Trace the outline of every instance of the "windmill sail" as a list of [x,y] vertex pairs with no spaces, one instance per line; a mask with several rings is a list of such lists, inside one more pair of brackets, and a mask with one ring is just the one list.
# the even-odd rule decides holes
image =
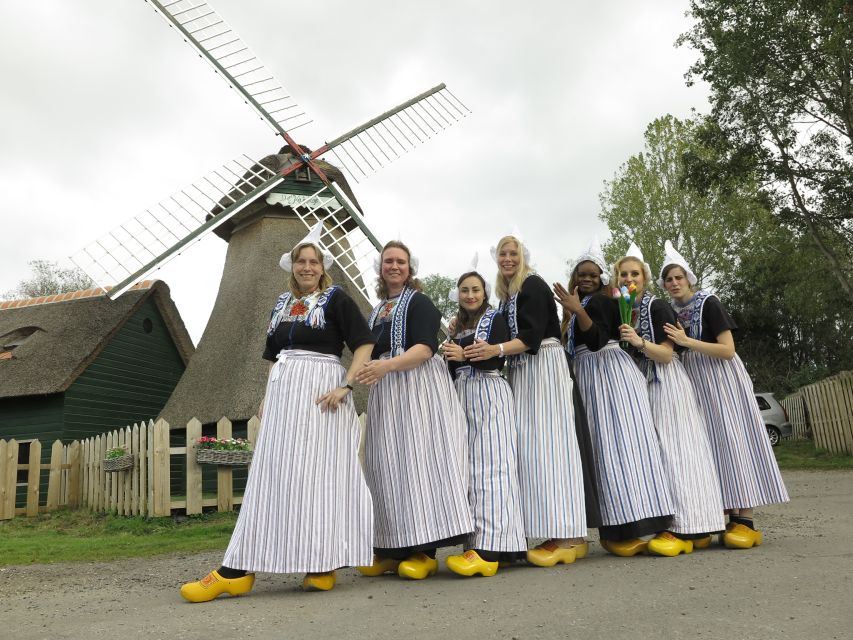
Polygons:
[[[105,291],[113,283],[119,283],[109,288],[108,297],[114,299],[187,248],[192,243],[201,239],[256,200],[270,191],[283,180],[282,176],[245,155],[217,169],[167,199],[124,222],[71,257],[72,261]],[[211,210],[218,210],[215,216],[209,216]]]
[[194,0],[174,0],[167,2],[156,0],[145,0],[152,4],[157,12],[202,56],[257,113],[265,121],[279,134],[295,130],[311,121],[274,76],[214,9],[206,2]]

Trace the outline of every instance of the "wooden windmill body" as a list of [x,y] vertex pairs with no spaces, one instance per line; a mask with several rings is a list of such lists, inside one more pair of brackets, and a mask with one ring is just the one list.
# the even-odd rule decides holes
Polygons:
[[103,236],[71,258],[114,299],[212,231],[229,243],[217,298],[197,350],[161,414],[172,425],[184,424],[194,416],[207,424],[224,416],[234,421],[246,420],[256,413],[264,391],[268,365],[261,359],[270,309],[287,284],[287,275],[277,267],[280,256],[303,238],[310,227],[322,222],[321,246],[335,258],[330,274],[335,282],[346,287],[365,313],[371,308],[374,258],[381,245],[366,223],[349,183],[364,178],[466,115],[469,111],[441,84],[311,151],[295,142],[289,132],[309,122],[285,90],[208,3],[195,0],[148,1],[287,144],[280,152],[257,161],[242,155]]

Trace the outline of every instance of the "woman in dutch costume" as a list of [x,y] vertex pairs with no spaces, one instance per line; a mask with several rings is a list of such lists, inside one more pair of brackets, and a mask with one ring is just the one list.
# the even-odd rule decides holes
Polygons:
[[[181,595],[192,603],[211,600],[223,593],[238,595],[251,591],[256,571],[275,573],[306,573],[302,586],[307,590],[329,590],[335,586],[335,568],[368,563],[372,555],[373,521],[371,499],[358,459],[360,427],[350,394],[356,373],[368,360],[375,341],[354,301],[340,287],[333,285],[327,271],[333,260],[320,246],[321,224],[290,252],[281,257],[280,266],[291,273],[289,289],[279,297],[272,314],[263,358],[272,361],[261,412],[261,425],[238,519],[221,567],[199,581],[183,585]],[[345,370],[339,360],[345,343],[354,356],[349,370]]]
[[644,379],[631,358],[619,345],[619,314],[616,303],[607,295],[609,276],[603,254],[596,240],[576,261],[567,289],[559,285],[554,285],[554,293],[570,318],[566,349],[570,357],[586,410],[590,430],[602,520],[599,533],[602,546],[615,555],[627,557],[646,551],[647,542],[641,537],[667,529],[674,511],[669,485],[664,471]]
[[466,540],[464,554],[448,556],[446,563],[449,569],[463,576],[477,575],[494,576],[501,560],[513,560],[527,548],[522,519],[517,472],[517,436],[513,398],[509,383],[500,375],[505,359],[499,356],[475,362],[469,361],[466,355],[475,344],[484,343],[495,345],[509,341],[508,327],[502,315],[489,306],[490,290],[483,277],[475,271],[476,257],[472,268],[458,279],[457,289],[451,292],[451,298],[459,303],[452,340],[445,343],[442,348],[455,382],[456,390],[467,418],[469,487],[468,496],[474,522],[474,531]]
[[691,383],[676,351],[680,351],[666,335],[663,325],[675,323],[675,314],[669,304],[646,291],[648,273],[642,255],[629,253],[617,263],[618,286],[636,286],[636,311],[633,324],[620,325],[621,338],[634,348],[634,356],[647,381],[652,414],[659,439],[664,467],[669,479],[675,510],[671,525],[648,542],[648,552],[657,555],[671,557],[692,552],[694,547],[705,548],[711,543],[711,534],[721,532],[725,526],[719,483],[704,421]]
[[746,549],[762,544],[763,534],[754,527],[753,507],[767,504],[788,502],[789,498],[774,456],[754,397],[752,381],[736,351],[732,333],[737,327],[716,296],[703,290],[694,293],[692,288],[698,280],[682,257],[668,240],[665,245],[665,257],[660,276],[664,287],[670,296],[679,321],[664,326],[667,337],[685,350],[682,360],[696,393],[708,433],[722,495],[723,506],[730,515],[722,541],[729,548]]
[[386,244],[380,256],[377,294],[381,302],[373,311],[368,323],[376,339],[372,360],[357,373],[357,381],[370,385],[364,449],[365,475],[374,500],[375,524],[373,563],[358,568],[363,575],[374,576],[395,572],[405,578],[422,579],[435,574],[438,566],[435,556],[438,547],[460,544],[473,529],[467,496],[467,471],[466,420],[443,359],[436,355],[441,315],[427,296],[420,292],[419,282],[414,278],[418,266],[404,243],[393,241]]
[[508,357],[508,379],[513,392],[518,436],[518,471],[524,527],[527,538],[547,539],[526,553],[528,562],[538,566],[552,566],[558,563],[568,564],[586,556],[588,550],[583,478],[573,413],[571,377],[559,341],[560,330],[554,299],[546,282],[529,268],[529,254],[518,237],[511,235],[501,238],[493,254],[498,266],[496,292],[510,331],[509,341],[497,344],[476,343],[467,349],[466,356],[472,363],[498,357]]

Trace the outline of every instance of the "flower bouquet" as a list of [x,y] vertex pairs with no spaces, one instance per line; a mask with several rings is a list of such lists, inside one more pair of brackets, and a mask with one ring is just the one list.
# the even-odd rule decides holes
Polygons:
[[110,448],[106,452],[102,465],[105,472],[116,472],[132,468],[134,464],[133,456],[127,451],[127,447],[122,445]]
[[219,438],[204,436],[197,440],[196,451],[196,461],[201,464],[210,464],[236,466],[244,466],[250,464],[252,457],[249,441],[241,438]]
[[[621,324],[625,324],[632,325],[632,314],[637,292],[637,286],[633,283],[628,286],[623,285],[620,289],[613,288],[613,295],[618,299],[620,318]],[[622,340],[619,345],[624,349],[629,348],[629,342]]]

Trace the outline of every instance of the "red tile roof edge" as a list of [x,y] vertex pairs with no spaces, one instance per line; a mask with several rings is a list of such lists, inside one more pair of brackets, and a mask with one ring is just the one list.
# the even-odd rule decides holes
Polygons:
[[[102,296],[113,288],[107,286],[105,290],[98,287],[89,289],[70,292],[59,294],[26,299],[0,301],[0,310],[61,302],[65,301]],[[131,290],[150,289],[157,280],[146,280],[136,284],[129,289]]]

